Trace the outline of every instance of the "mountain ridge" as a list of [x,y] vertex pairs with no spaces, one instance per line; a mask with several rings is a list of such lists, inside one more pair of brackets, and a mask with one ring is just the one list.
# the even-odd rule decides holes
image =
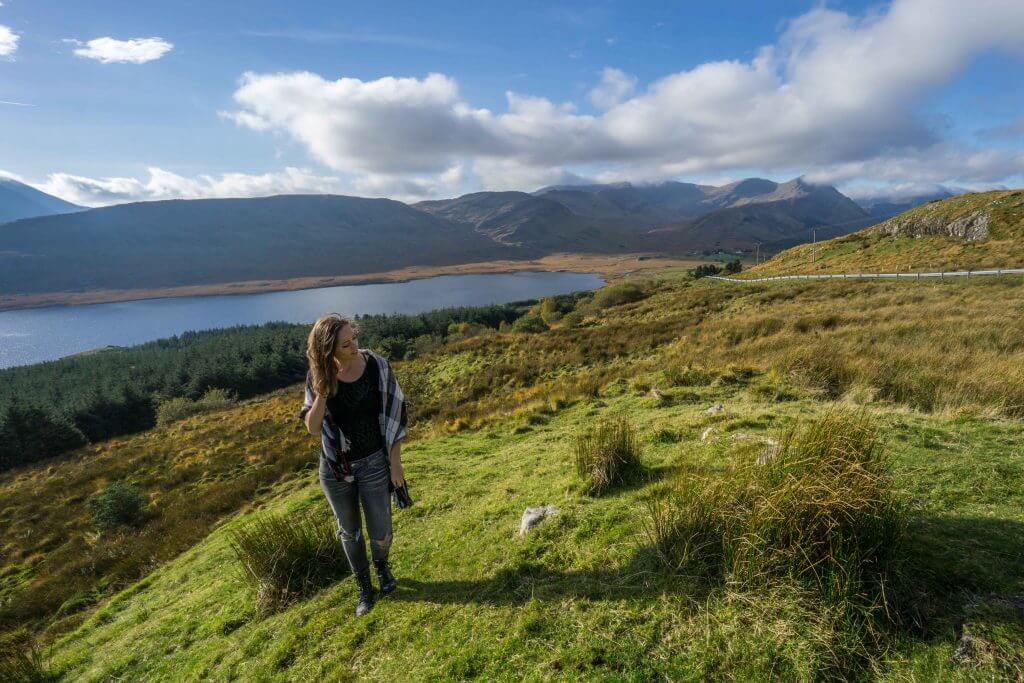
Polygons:
[[37,217],[46,215],[70,213],[84,210],[85,208],[45,193],[17,180],[0,176],[0,224],[21,219]]
[[445,266],[486,261],[531,260],[557,253],[586,254],[650,253],[677,257],[721,250],[743,253],[771,251],[809,240],[817,229],[826,238],[862,227],[873,219],[833,186],[810,184],[799,177],[783,183],[752,177],[720,187],[674,182],[640,186],[627,183],[581,186],[571,189],[548,188],[537,192],[476,192],[453,198],[408,204],[388,199],[319,194],[223,199],[167,200],[131,203],[11,221],[0,232],[0,291],[10,295],[137,289],[141,290],[252,281],[382,273],[414,266]]

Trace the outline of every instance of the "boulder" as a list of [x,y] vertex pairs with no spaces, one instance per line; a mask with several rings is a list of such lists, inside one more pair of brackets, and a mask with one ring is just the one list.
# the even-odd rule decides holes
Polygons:
[[521,535],[525,535],[532,529],[538,525],[545,517],[556,515],[560,512],[557,507],[553,505],[546,505],[544,506],[527,508],[522,515],[519,533]]

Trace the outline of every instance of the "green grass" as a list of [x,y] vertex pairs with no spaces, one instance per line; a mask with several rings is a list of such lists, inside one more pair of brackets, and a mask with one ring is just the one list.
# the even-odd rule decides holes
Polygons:
[[[745,272],[739,277],[789,274],[862,272],[902,272],[1024,267],[1020,249],[1024,244],[1024,190],[1011,190],[967,194],[917,207],[881,224],[852,234],[813,244],[798,245]],[[929,235],[919,238],[908,235],[883,235],[882,230],[893,222],[912,223],[918,220],[930,222],[940,216],[938,224],[947,223],[978,211],[986,211],[990,217],[989,235],[986,239],[970,242],[949,236]]]
[[[502,425],[415,441],[404,452],[407,474],[419,493],[415,507],[397,513],[393,562],[401,587],[363,619],[353,618],[355,591],[351,579],[342,580],[266,619],[257,619],[247,587],[233,576],[229,533],[246,518],[235,519],[115,598],[54,647],[47,662],[67,680],[193,680],[198,678],[276,680],[571,679],[819,678],[834,668],[846,634],[834,613],[819,609],[783,582],[758,590],[732,590],[696,576],[666,574],[643,533],[646,503],[680,473],[724,474],[724,459],[737,445],[728,436],[736,431],[779,434],[785,427],[820,414],[827,404],[804,400],[779,403],[752,401],[740,385],[701,387],[699,402],[657,407],[630,393],[577,401],[522,434]],[[951,664],[955,627],[976,594],[1024,594],[1024,437],[1015,423],[996,419],[949,419],[876,405],[872,409],[894,465],[894,477],[915,505],[910,532],[928,619],[919,631],[897,631],[889,649],[875,654],[881,676],[899,680],[983,677],[997,670]],[[576,493],[578,478],[571,465],[574,427],[583,421],[629,415],[643,438],[648,480],[595,499]],[[298,481],[280,485],[266,500],[264,512],[287,515],[328,511],[311,468]],[[555,503],[562,511],[523,539],[515,535],[523,508]],[[700,411],[715,400],[727,404],[727,417],[712,420]],[[723,433],[701,444],[699,433],[714,421]],[[677,443],[650,438],[666,428],[681,436]]]

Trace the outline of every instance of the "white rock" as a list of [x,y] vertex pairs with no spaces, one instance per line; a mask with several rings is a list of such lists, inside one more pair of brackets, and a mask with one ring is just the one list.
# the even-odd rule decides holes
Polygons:
[[724,412],[725,409],[723,404],[717,403],[703,411],[705,415],[716,415]]
[[526,535],[529,531],[540,523],[545,517],[556,515],[560,512],[557,507],[553,505],[547,505],[538,507],[528,508],[524,511],[521,521],[519,532],[520,535]]
[[702,433],[700,439],[703,442],[708,440],[708,439],[719,431],[716,427],[707,427]]

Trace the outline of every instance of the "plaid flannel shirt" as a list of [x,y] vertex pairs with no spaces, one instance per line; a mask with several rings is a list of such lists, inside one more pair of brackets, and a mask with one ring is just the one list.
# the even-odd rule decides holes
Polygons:
[[[407,436],[407,418],[404,394],[390,365],[384,357],[369,349],[360,349],[361,352],[377,361],[380,392],[382,401],[379,417],[381,432],[386,448],[386,455],[389,459],[393,446]],[[321,442],[322,452],[337,480],[352,481],[346,453],[350,450],[350,444],[331,415],[329,408],[325,407],[325,411],[321,426]],[[313,387],[311,369],[306,374],[304,401],[298,415],[303,424],[305,416],[311,410],[316,397]]]

